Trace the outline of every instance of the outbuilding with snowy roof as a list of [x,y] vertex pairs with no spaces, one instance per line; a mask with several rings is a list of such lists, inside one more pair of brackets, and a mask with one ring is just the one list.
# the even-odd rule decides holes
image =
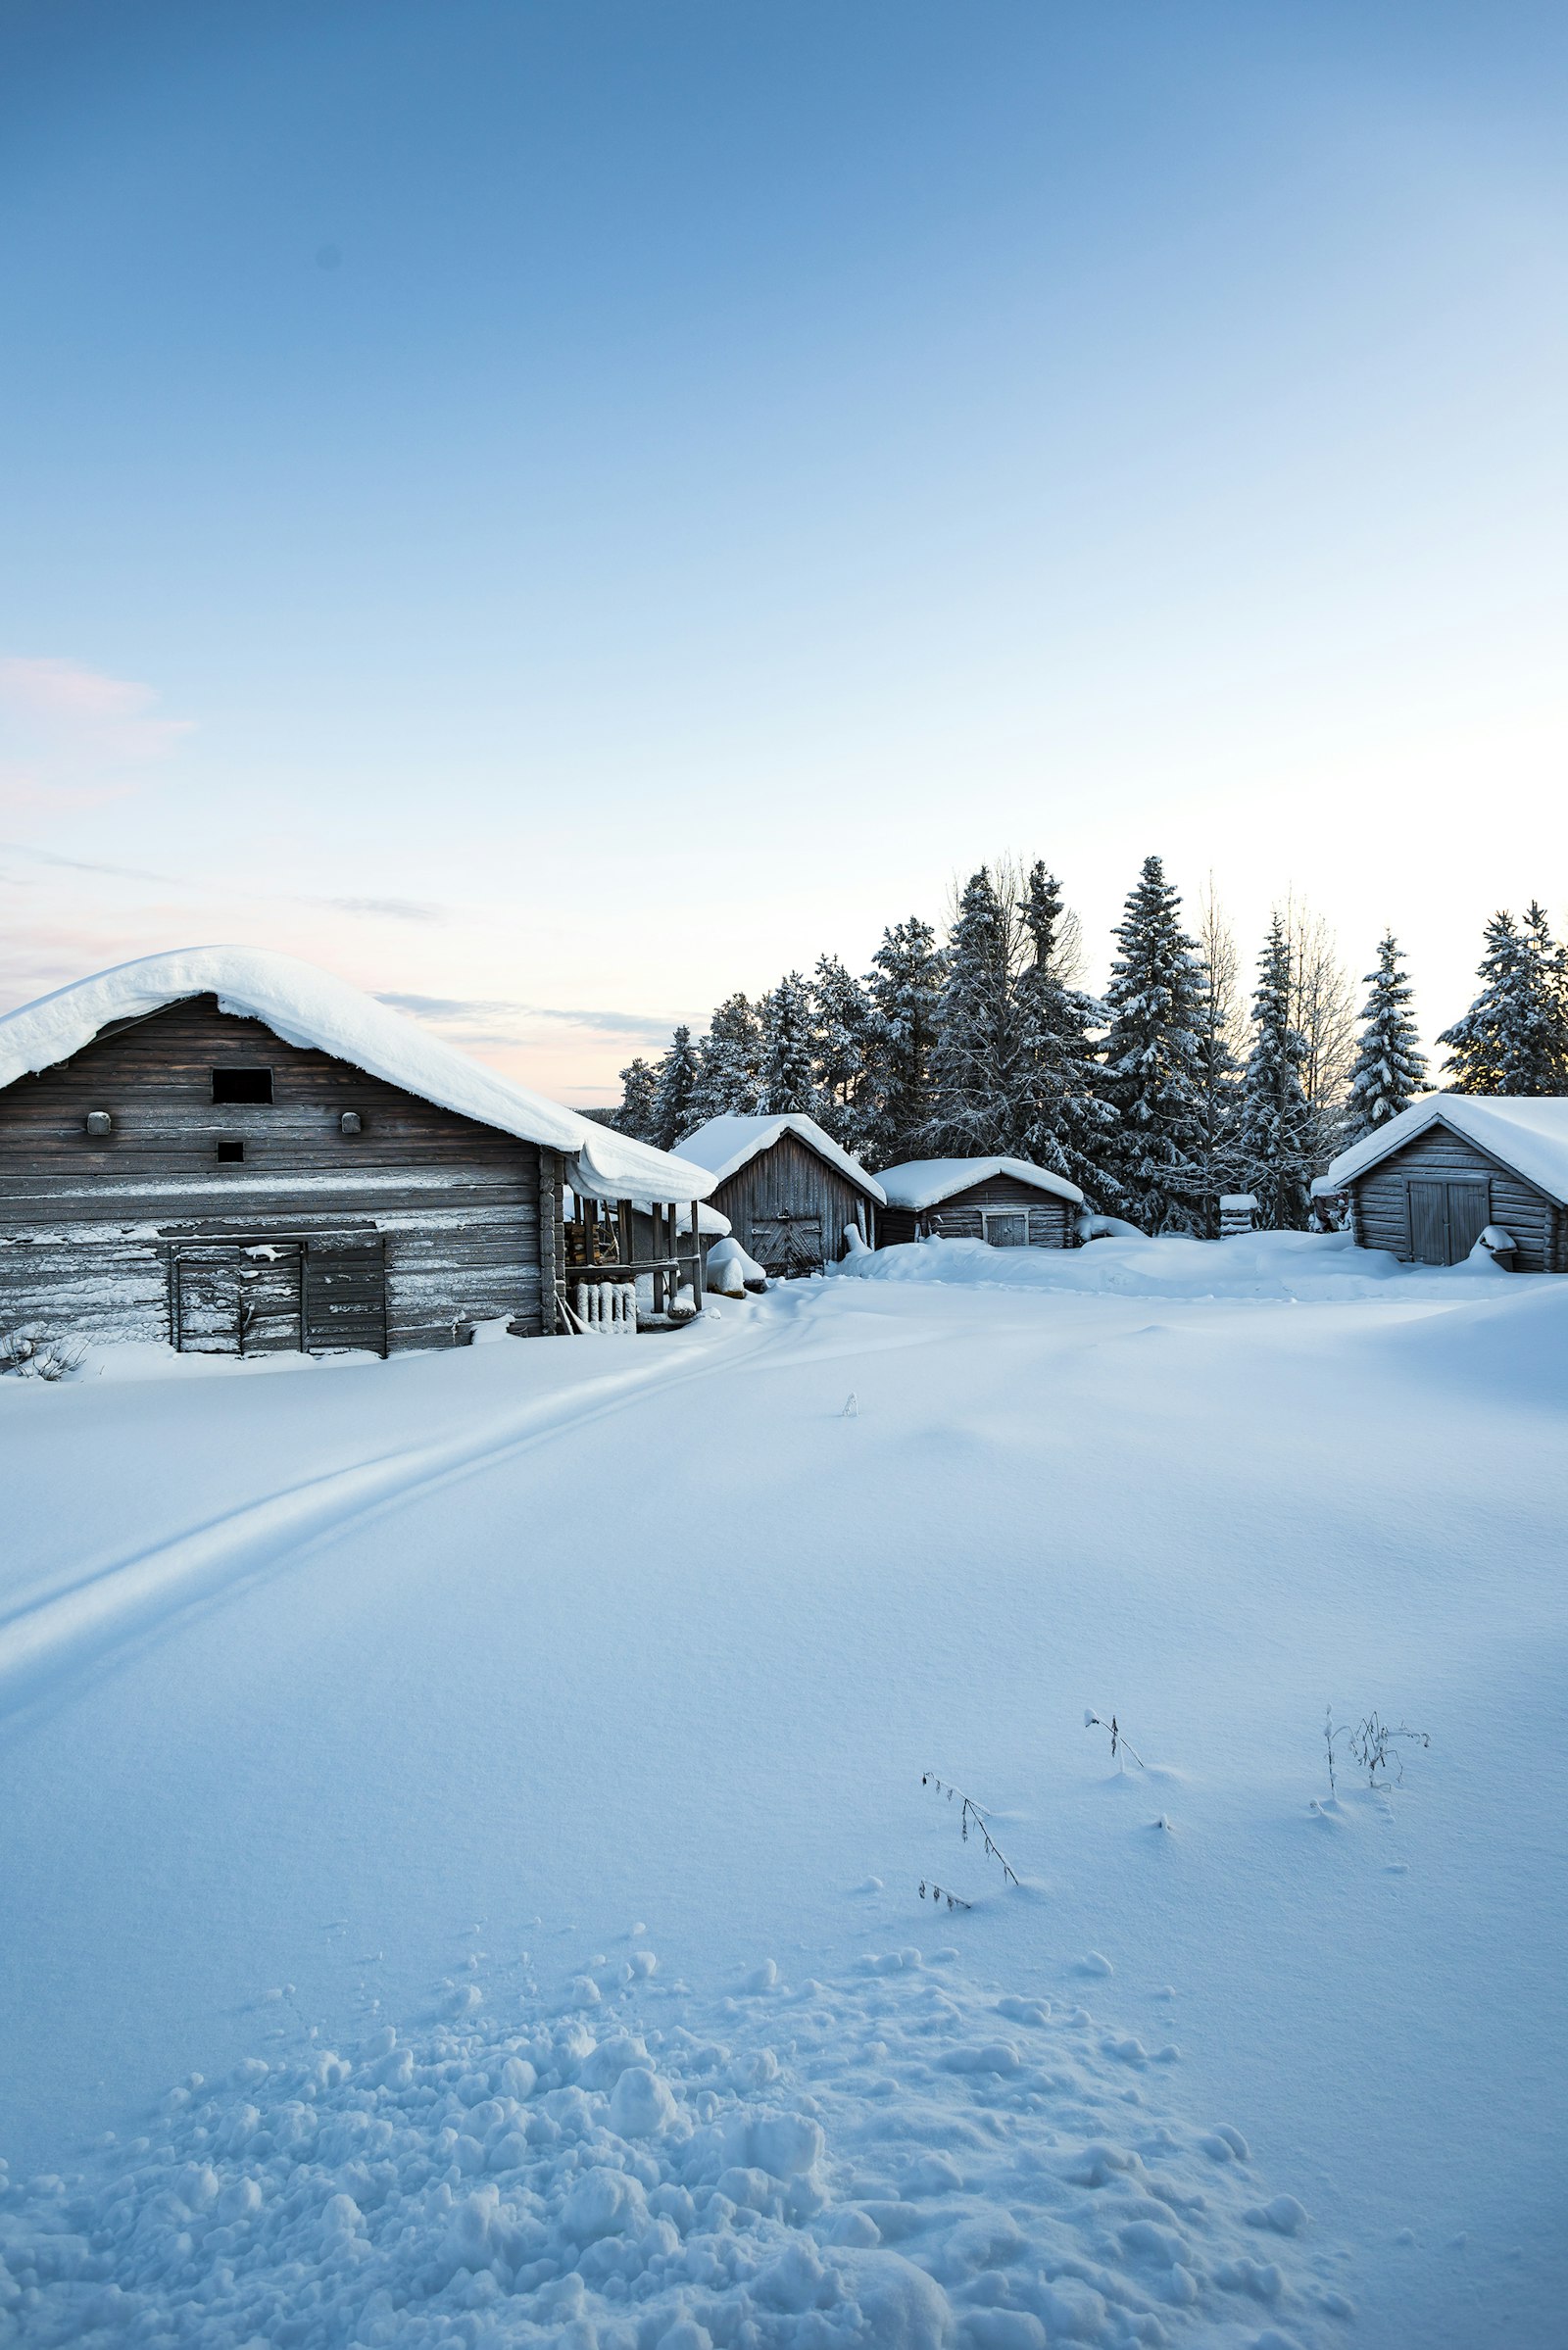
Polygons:
[[1340,1154],[1313,1187],[1317,1194],[1348,1197],[1352,1234],[1361,1247],[1387,1250],[1402,1260],[1438,1265],[1461,1263],[1485,1235],[1490,1253],[1520,1271],[1568,1271],[1568,1098],[1489,1096],[1441,1093],[1426,1097]]
[[[570,1302],[583,1284],[615,1283],[624,1298],[641,1279],[648,1317],[665,1322],[684,1290],[701,1304],[696,1205],[714,1186],[709,1171],[621,1136],[509,1080],[345,983],[290,956],[246,948],[211,947],[156,955],[104,972],[0,1017],[0,1333],[29,1325],[50,1339],[156,1341],[206,1353],[397,1349],[464,1344],[485,1322],[527,1336],[575,1328]],[[563,1208],[566,1197],[593,1222],[592,1263],[572,1268]],[[654,1206],[659,1262],[639,1260],[635,1202]]]
[[1077,1216],[1084,1206],[1083,1193],[1066,1178],[1006,1154],[909,1161],[881,1171],[879,1178],[888,1203],[880,1224],[881,1246],[891,1246],[935,1237],[982,1240],[995,1247],[1067,1248],[1073,1244]]
[[710,1203],[726,1216],[741,1247],[772,1278],[787,1278],[818,1271],[847,1253],[850,1230],[867,1247],[875,1247],[884,1195],[881,1185],[813,1119],[803,1112],[768,1115],[726,1115],[711,1120],[677,1145],[679,1154],[710,1170],[714,1181]]

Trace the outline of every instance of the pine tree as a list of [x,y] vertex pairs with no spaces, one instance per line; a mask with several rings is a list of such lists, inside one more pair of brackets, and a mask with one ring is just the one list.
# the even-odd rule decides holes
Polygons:
[[1062,907],[1060,885],[1038,860],[1030,870],[1019,910],[1031,956],[1015,983],[1021,1023],[1022,1071],[1014,1128],[1019,1155],[1075,1183],[1093,1204],[1103,1208],[1116,1196],[1103,1162],[1116,1114],[1100,1091],[1101,1070],[1091,1033],[1106,1025],[1106,1008],[1091,996],[1067,985],[1057,969]]
[[1243,1082],[1238,1147],[1245,1186],[1256,1197],[1265,1227],[1278,1230],[1304,1230],[1308,1220],[1316,1140],[1315,1121],[1301,1077],[1309,1054],[1306,1041],[1291,1023],[1292,956],[1282,916],[1275,914],[1259,963],[1259,979],[1253,1002],[1253,1042]]
[[697,1079],[697,1056],[692,1047],[689,1027],[683,1024],[675,1028],[671,1044],[659,1064],[655,1094],[652,1138],[657,1148],[669,1151],[701,1122],[691,1113]]
[[870,1004],[870,1029],[867,1048],[867,1097],[863,1144],[869,1165],[886,1168],[919,1155],[931,1114],[931,1058],[936,1037],[947,963],[930,925],[913,916],[885,931],[866,983]]
[[863,1141],[870,1105],[868,1100],[871,1009],[866,991],[836,956],[824,954],[818,958],[811,988],[814,1034],[814,1072],[819,1105],[816,1113],[825,1130],[847,1150],[858,1151]]
[[1024,1022],[1017,995],[1018,926],[1012,906],[999,895],[988,867],[982,866],[965,885],[948,945],[947,973],[931,1065],[933,1103],[927,1146],[933,1152],[967,1155],[1016,1151],[1025,1061]]
[[801,972],[789,972],[762,1001],[761,1106],[764,1114],[801,1113],[815,1115],[817,1097],[813,1074],[812,1007],[809,992]]
[[621,1102],[613,1112],[612,1121],[617,1131],[641,1141],[652,1142],[655,1133],[657,1074],[644,1056],[638,1056],[619,1072],[622,1089]]
[[754,1114],[760,1104],[761,1031],[758,1013],[743,993],[736,993],[714,1009],[708,1032],[697,1048],[697,1071],[690,1107],[691,1130],[712,1118],[727,1114]]
[[1438,1040],[1450,1048],[1445,1071],[1452,1090],[1462,1093],[1521,1096],[1552,1095],[1568,1090],[1568,955],[1552,939],[1544,908],[1532,902],[1521,927],[1506,910],[1494,914],[1486,925],[1486,950],[1478,972],[1482,987],[1467,1012]]
[[1149,857],[1125,904],[1124,918],[1114,934],[1119,947],[1105,1000],[1110,1022],[1102,1047],[1104,1095],[1118,1114],[1118,1124],[1108,1137],[1107,1165],[1134,1219],[1151,1233],[1200,1231],[1204,1221],[1202,1086],[1199,1032],[1203,967],[1180,922],[1180,899],[1157,857]]
[[1379,1130],[1403,1111],[1427,1085],[1428,1066],[1409,1008],[1413,995],[1392,931],[1379,942],[1377,968],[1365,977],[1369,992],[1362,1015],[1357,1055],[1351,1074],[1341,1142],[1347,1147]]

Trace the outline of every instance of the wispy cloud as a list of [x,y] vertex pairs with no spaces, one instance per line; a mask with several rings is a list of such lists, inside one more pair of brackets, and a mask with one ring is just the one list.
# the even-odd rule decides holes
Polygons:
[[122,763],[139,763],[165,757],[194,727],[194,721],[152,715],[160,696],[145,684],[113,678],[67,659],[0,656],[0,711],[33,735],[45,737],[59,746]]
[[[545,1019],[603,1035],[629,1038],[651,1045],[666,1043],[673,1024],[668,1018],[614,1010],[547,1006],[506,1000],[453,998],[402,992],[380,992],[376,1000],[418,1018],[466,1026],[476,1021],[508,1019],[520,1023]],[[491,1038],[486,1041],[509,1042],[510,1037]]]
[[310,901],[347,914],[413,922],[438,923],[449,919],[447,909],[435,903],[389,897],[341,897]]

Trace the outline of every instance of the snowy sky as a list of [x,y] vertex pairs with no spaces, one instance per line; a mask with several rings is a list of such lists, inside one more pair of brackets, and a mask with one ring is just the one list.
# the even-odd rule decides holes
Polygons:
[[862,965],[886,920],[942,913],[952,874],[1001,851],[1047,857],[1083,916],[1097,977],[1122,894],[1151,848],[1190,889],[1211,869],[1250,960],[1272,897],[1293,885],[1335,919],[1357,971],[1388,921],[1407,943],[1428,1032],[1462,1008],[1486,913],[1540,893],[1565,924],[1568,19],[1556,4],[1050,5],[812,5],[269,0],[265,7],[13,0],[0,30],[0,1004],[130,955],[218,938],[311,955],[569,1102],[604,1100],[628,1054],[826,947]]

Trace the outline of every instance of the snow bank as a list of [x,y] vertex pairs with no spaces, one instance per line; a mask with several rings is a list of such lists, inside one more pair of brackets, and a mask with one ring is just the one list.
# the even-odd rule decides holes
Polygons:
[[767,1285],[765,1270],[749,1255],[733,1236],[720,1241],[708,1252],[707,1263],[708,1287],[719,1293],[732,1296],[743,1295],[747,1288],[764,1290]]
[[769,1961],[714,2012],[656,1987],[653,1954],[638,1944],[545,2003],[532,1978],[490,1996],[472,1980],[441,1986],[442,2019],[404,2037],[389,2026],[346,2055],[307,2040],[285,2058],[247,2058],[220,2086],[193,2076],[168,2093],[144,2135],[105,2150],[84,2176],[27,2180],[0,2199],[0,2335],[20,2303],[26,2341],[320,2342],[445,2350],[454,2343],[636,2350],[1042,2350],[1048,2340],[1111,2345],[1326,2340],[1318,2322],[1352,2315],[1300,2201],[1256,2179],[1242,2131],[1171,2120],[1147,2083],[1178,2055],[1103,2030],[1083,2008],[978,1991],[943,1952],[871,1954],[847,1981],[788,1987]]
[[1451,1268],[1407,1267],[1388,1253],[1357,1248],[1348,1234],[1251,1233],[1213,1243],[1173,1236],[1150,1239],[1123,1231],[1072,1251],[1037,1248],[998,1250],[981,1241],[934,1239],[850,1257],[829,1270],[833,1277],[878,1282],[955,1284],[973,1287],[1198,1300],[1277,1301],[1342,1301],[1397,1292],[1402,1297],[1436,1284],[1434,1293],[1455,1303],[1454,1284],[1515,1279],[1490,1259]]
[[1005,1155],[912,1160],[880,1171],[877,1179],[890,1205],[915,1211],[929,1208],[975,1184],[1004,1174],[1033,1188],[1081,1206],[1085,1196],[1070,1181],[1023,1160]]
[[455,1113],[566,1153],[581,1174],[581,1187],[601,1197],[645,1196],[683,1200],[707,1197],[715,1179],[701,1167],[617,1134],[490,1070],[392,1009],[312,964],[275,952],[212,945],[154,955],[114,967],[0,1016],[0,1087],[71,1057],[111,1022],[143,1017],[193,995],[216,994],[224,1012],[259,1020],[287,1043],[320,1050]]
[[715,1185],[730,1176],[788,1132],[808,1145],[877,1204],[886,1204],[880,1180],[869,1175],[857,1159],[843,1150],[812,1118],[801,1112],[775,1115],[728,1115],[712,1119],[679,1144],[680,1155],[710,1171]]

